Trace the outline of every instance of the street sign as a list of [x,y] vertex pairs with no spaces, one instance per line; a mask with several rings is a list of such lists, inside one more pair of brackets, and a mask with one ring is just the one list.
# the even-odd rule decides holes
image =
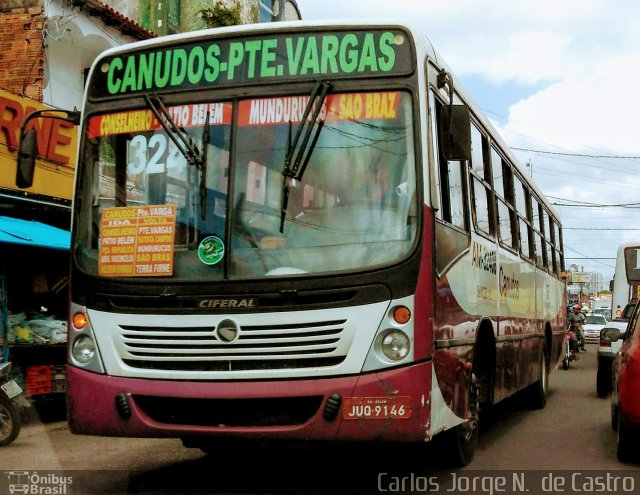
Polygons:
[[590,272],[571,272],[572,277],[571,280],[574,283],[590,283],[592,280],[592,273]]

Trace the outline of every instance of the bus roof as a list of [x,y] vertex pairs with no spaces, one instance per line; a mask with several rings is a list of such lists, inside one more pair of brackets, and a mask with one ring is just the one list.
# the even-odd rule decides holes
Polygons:
[[[406,22],[386,19],[340,20],[324,19],[326,20],[302,20],[240,25],[186,32],[144,40],[108,49],[97,57],[91,70],[92,74],[101,65],[101,61],[107,58],[151,48],[168,46],[178,43],[188,43],[207,39],[213,36],[225,38],[240,35],[254,35],[262,33],[293,32],[316,28],[318,31],[360,29],[367,27],[376,28],[387,27],[400,29],[410,33],[414,41],[418,67],[423,60],[430,59],[440,68],[444,69],[450,74],[457,92],[465,104],[467,104],[478,121],[489,133],[522,177],[536,193],[540,203],[544,205],[557,223],[561,224],[559,214],[546,198],[544,194],[524,170],[516,156],[490,121],[484,114],[454,72],[435,48],[425,32],[416,26]],[[419,78],[425,78],[420,73]]]

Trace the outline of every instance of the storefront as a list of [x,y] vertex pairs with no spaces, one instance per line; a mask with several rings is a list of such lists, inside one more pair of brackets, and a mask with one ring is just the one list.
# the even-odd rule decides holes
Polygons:
[[2,359],[12,361],[13,377],[32,398],[44,398],[51,395],[65,392],[66,337],[68,304],[68,277],[70,232],[43,223],[4,216],[0,216],[0,342],[2,346]]

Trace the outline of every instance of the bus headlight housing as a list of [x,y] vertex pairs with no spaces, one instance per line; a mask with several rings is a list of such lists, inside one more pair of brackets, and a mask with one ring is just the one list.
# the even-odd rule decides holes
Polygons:
[[93,360],[96,355],[96,348],[95,343],[92,338],[86,335],[80,335],[74,342],[72,348],[72,352],[73,356],[79,363],[86,364]]
[[86,371],[103,374],[105,373],[105,369],[103,365],[98,346],[98,342],[94,333],[87,308],[72,302],[70,310],[70,322],[68,338],[70,343],[68,354],[68,363],[73,366],[80,368]]
[[393,361],[401,361],[409,354],[411,347],[411,341],[407,334],[400,330],[396,329],[391,329],[383,334],[380,343],[382,352],[385,357]]
[[408,296],[400,299],[392,300],[386,310],[373,336],[373,340],[362,367],[362,372],[369,372],[411,364],[414,360],[414,319],[413,296]]

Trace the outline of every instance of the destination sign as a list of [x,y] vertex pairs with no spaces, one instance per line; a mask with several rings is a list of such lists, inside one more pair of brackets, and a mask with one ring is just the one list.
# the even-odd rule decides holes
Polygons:
[[[340,93],[327,96],[317,120],[327,122],[354,120],[392,120],[397,118],[400,92]],[[240,101],[237,121],[239,126],[246,126],[297,123],[302,120],[309,96],[303,96],[250,99]],[[157,130],[161,128],[160,123],[149,109],[118,112],[91,116],[87,130],[89,138],[127,133],[134,134]],[[232,106],[227,103],[199,103],[167,107],[167,112],[178,127],[202,127],[207,121],[206,116],[209,115],[208,125],[231,125]]]
[[89,98],[100,98],[144,92],[167,91],[229,86],[253,83],[306,79],[386,76],[412,73],[414,57],[408,37],[403,31],[387,29],[354,31],[275,34],[267,34],[239,39],[204,39],[186,44],[158,46],[135,52],[107,57],[99,62],[89,88]]
[[629,284],[634,283],[640,282],[640,246],[636,246],[632,247],[628,247],[624,249],[625,264],[626,270],[627,280]]

